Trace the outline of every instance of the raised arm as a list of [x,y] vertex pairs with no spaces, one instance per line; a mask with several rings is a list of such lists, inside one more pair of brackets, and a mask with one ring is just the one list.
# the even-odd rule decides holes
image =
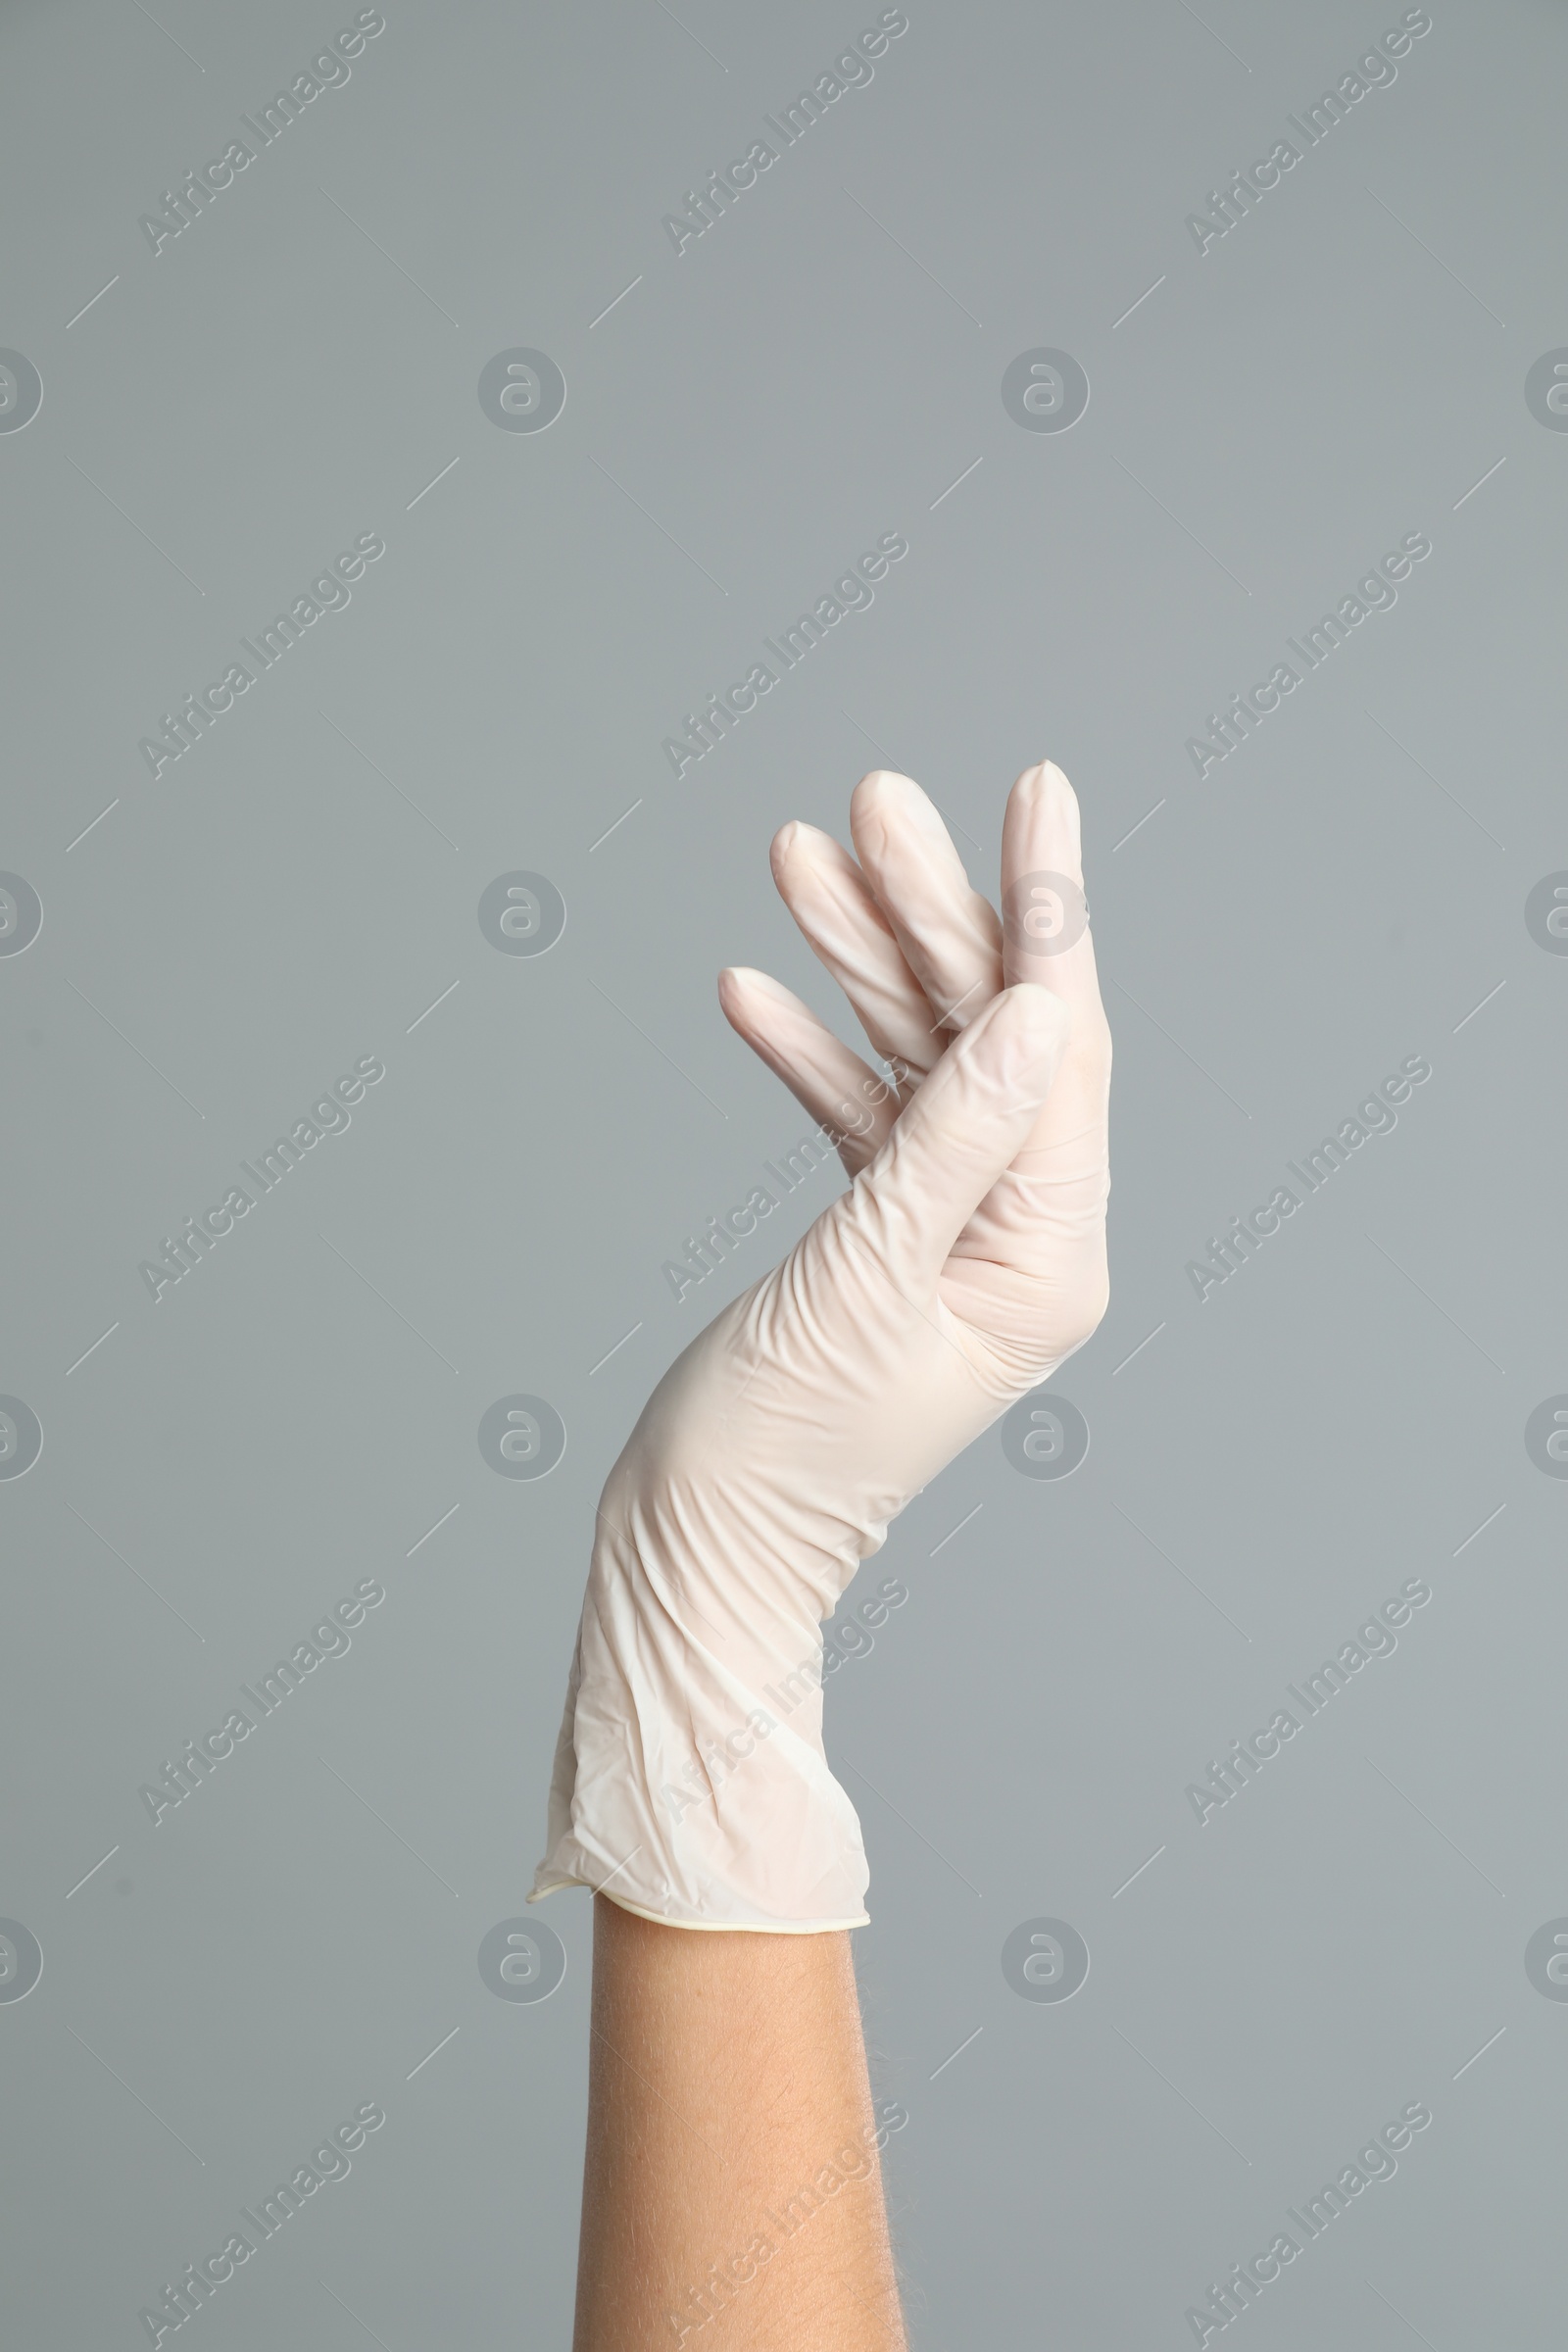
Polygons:
[[1083,898],[1077,803],[1060,771],[1043,763],[1014,784],[1003,833],[1003,919],[971,886],[937,811],[909,779],[877,771],[853,796],[853,856],[824,834],[789,825],[773,844],[774,876],[803,932],[844,990],[891,1076],[879,1076],[775,981],[738,969],[720,978],[725,1014],[835,1141],[852,1182],[770,1273],[714,1317],[659,1383],[606,1486],[558,1750],[545,1856],[530,1900],[571,1884],[598,1890],[592,2088],[577,2352],[634,2352],[713,2328],[709,2343],[876,2352],[903,2344],[874,2149],[887,2125],[872,2114],[846,1931],[865,1923],[866,1865],[858,1818],[822,1752],[822,1625],[893,1518],[953,1457],[1088,1339],[1104,1311],[1109,1044]]

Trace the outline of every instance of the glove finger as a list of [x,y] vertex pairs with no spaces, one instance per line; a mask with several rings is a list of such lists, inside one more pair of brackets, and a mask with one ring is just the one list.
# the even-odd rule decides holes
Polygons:
[[783,827],[772,844],[771,862],[776,886],[810,947],[845,992],[873,1049],[886,1059],[905,1063],[917,1075],[923,1075],[940,1054],[945,1041],[929,1005],[864,875],[847,851],[828,834],[797,821]]
[[1080,813],[1073,790],[1061,770],[1046,760],[1022,772],[1009,794],[1003,838],[1004,962],[1009,981],[1030,980],[1059,999],[1071,1013],[1071,1038],[1059,1079],[1028,1142],[1025,1167],[1034,1173],[1102,1162],[1111,1052],[1110,1034],[1101,996],[1083,885]]
[[1003,986],[1002,927],[990,902],[974,889],[940,814],[917,784],[900,773],[878,770],[862,778],[852,799],[851,823],[856,854],[942,1032],[950,1034],[970,1023]]
[[1059,999],[1026,982],[995,998],[954,1043],[900,1115],[879,1153],[836,1209],[906,1296],[931,1296],[957,1237],[1033,1130],[1067,1046],[1070,1018]]
[[1049,760],[1022,771],[1009,794],[1003,834],[1004,959],[1008,982],[1027,978],[1062,997],[1077,1012],[1102,1011],[1084,887],[1080,812],[1075,794],[1063,772]]
[[891,1081],[882,1078],[821,1023],[798,998],[766,974],[745,967],[730,967],[719,974],[719,1004],[731,1025],[791,1091],[809,1115],[832,1134],[843,1165],[852,1178],[875,1156],[899,1112],[899,1096]]

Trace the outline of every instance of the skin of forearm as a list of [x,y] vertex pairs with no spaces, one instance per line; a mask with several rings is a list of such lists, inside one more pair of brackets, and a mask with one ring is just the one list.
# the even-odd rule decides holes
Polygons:
[[849,1935],[689,1931],[655,1924],[596,1895],[588,2136],[573,2352],[906,2352],[876,2147],[876,2133]]

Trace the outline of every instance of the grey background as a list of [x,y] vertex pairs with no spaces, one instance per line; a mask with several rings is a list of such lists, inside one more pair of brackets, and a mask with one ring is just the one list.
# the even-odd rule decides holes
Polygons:
[[[1527,892],[1562,866],[1564,438],[1526,409],[1526,369],[1568,337],[1561,292],[1563,10],[1434,6],[1434,29],[1249,219],[1200,257],[1183,221],[1401,13],[1218,0],[1028,9],[911,0],[909,31],[711,231],[676,258],[661,217],[815,77],[876,9],[421,6],[399,0],[352,72],[155,259],[137,218],[292,78],[354,10],[65,4],[6,11],[1,338],[40,370],[42,412],[0,445],[9,693],[1,859],[40,893],[42,935],[0,970],[8,1129],[1,1381],[41,1418],[42,1458],[3,1484],[5,1857],[0,1902],[43,1946],[42,1982],[0,2017],[15,2343],[132,2345],[147,2305],[365,2100],[387,2125],[200,2316],[210,2347],[567,2341],[584,2104],[589,1898],[551,1902],[568,1975],[544,2004],[494,1998],[475,1957],[530,1880],[598,1488],[659,1370],[828,1198],[825,1173],[678,1306],[660,1267],[807,1125],[716,1011],[714,970],[753,961],[842,1017],[769,886],[766,842],[789,815],[842,830],[856,777],[885,760],[923,782],[993,893],[1005,786],[1046,754],[1076,782],[1115,1050],[1111,1310],[1055,1383],[1089,1419],[1090,1456],[1063,1484],[1018,1477],[993,1434],[913,1504],[850,1598],[896,1572],[911,1597],[830,1688],[829,1745],[867,1830],[873,1924],[856,1937],[877,2089],[909,2109],[885,2161],[915,2342],[1190,2343],[1183,2313],[1412,2100],[1435,2122],[1247,2316],[1256,2347],[1544,2344],[1558,2332],[1568,2013],[1526,1981],[1527,1938],[1567,1909],[1558,1770],[1566,1491],[1524,1452],[1528,1411],[1564,1389],[1562,960],[1526,933]],[[1183,1265],[1410,1054],[1433,1078],[1245,1271],[1199,1304]],[[910,554],[710,758],[674,781],[660,742],[886,531]],[[1434,1600],[1243,1796],[1200,1828],[1183,1790],[1413,1575]],[[1198,782],[1184,740],[1410,531],[1434,553],[1241,750]],[[137,1264],[363,1054],[388,1075],[211,1256],[154,1305]],[[136,743],[366,530],[387,554],[186,758],[150,778]],[[156,1828],[137,1791],[365,1577],[388,1596],[334,1659]],[[999,398],[1006,363],[1037,344],[1076,356],[1093,397],[1070,433],[1021,432]],[[496,1477],[475,1443],[483,1410],[517,1391],[554,1402],[569,1442],[544,1482]],[[517,867],[550,876],[569,913],[548,956],[498,955],[475,921],[485,884]],[[1019,2000],[1000,1969],[1006,1935],[1044,1915],[1085,1936],[1090,1978],[1065,2005]],[[497,431],[475,397],[487,359],[542,348],[569,387],[549,432]]]

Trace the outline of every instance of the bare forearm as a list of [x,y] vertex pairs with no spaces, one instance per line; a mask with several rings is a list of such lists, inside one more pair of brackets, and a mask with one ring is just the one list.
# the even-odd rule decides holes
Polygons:
[[597,1896],[590,2107],[574,2352],[667,2352],[697,2343],[736,2352],[903,2352],[906,2343],[887,2230],[870,2092],[848,1936],[697,1932],[655,1925]]

